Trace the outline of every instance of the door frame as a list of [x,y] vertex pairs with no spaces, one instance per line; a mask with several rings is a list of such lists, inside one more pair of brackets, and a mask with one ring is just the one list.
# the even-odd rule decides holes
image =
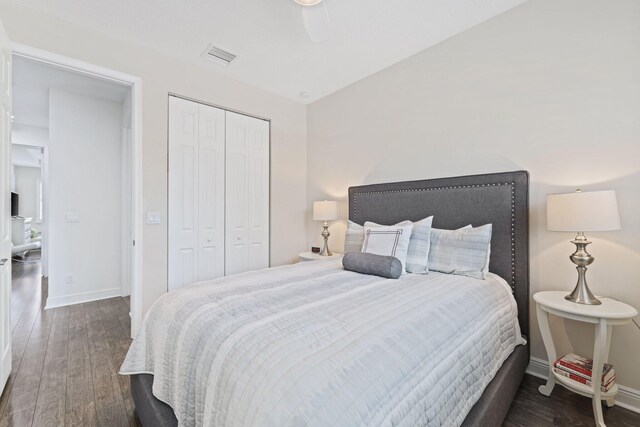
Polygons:
[[131,266],[131,302],[130,306],[131,326],[131,336],[134,337],[142,322],[142,262],[143,240],[143,196],[142,141],[142,81],[139,77],[97,65],[18,43],[11,43],[12,54],[29,59],[46,63],[67,70],[126,85],[131,87],[132,153],[131,170],[132,210],[132,230],[133,240]]

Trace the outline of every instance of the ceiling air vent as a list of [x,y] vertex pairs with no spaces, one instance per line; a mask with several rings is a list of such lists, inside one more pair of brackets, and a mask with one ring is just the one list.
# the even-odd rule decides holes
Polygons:
[[236,55],[216,47],[211,43],[203,53],[202,57],[209,60],[213,61],[221,65],[226,66],[236,58]]

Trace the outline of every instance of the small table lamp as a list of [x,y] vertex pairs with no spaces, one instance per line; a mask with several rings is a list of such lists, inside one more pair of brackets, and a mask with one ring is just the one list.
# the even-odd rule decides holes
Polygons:
[[337,201],[324,201],[314,201],[313,208],[313,219],[323,221],[323,230],[321,234],[324,239],[324,246],[319,255],[324,256],[331,256],[332,254],[328,247],[328,238],[331,234],[328,230],[328,221],[338,219]]
[[593,263],[594,259],[586,250],[586,246],[591,243],[584,235],[584,231],[607,231],[620,229],[620,222],[615,191],[603,191],[583,192],[579,190],[573,193],[555,194],[547,195],[547,229],[551,231],[568,231],[577,232],[576,238],[572,241],[576,246],[576,250],[569,258],[577,265],[578,279],[575,289],[565,299],[577,303],[591,305],[598,305],[602,303],[590,292],[585,279],[587,266]]

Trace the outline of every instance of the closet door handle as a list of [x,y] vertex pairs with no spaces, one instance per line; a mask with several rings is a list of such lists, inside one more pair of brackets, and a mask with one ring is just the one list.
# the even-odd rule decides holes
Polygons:
[[7,263],[8,259],[6,258],[4,258],[0,260],[0,267],[3,266]]

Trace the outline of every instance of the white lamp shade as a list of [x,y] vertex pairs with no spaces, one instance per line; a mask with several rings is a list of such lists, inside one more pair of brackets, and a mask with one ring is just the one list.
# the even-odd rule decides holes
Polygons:
[[338,217],[337,201],[324,201],[314,201],[313,206],[313,220],[321,220],[323,221],[336,220]]
[[621,228],[615,191],[609,190],[607,191],[578,192],[547,195],[547,229],[551,231],[583,232],[590,231],[602,231],[617,230]]

